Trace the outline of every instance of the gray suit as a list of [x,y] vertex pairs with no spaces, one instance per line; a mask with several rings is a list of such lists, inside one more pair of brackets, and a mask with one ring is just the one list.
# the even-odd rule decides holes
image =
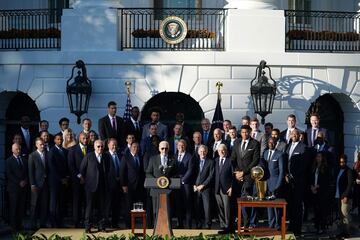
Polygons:
[[44,227],[46,223],[47,217],[49,194],[47,175],[48,169],[48,153],[44,150],[44,161],[42,161],[41,157],[38,151],[33,151],[29,156],[28,163],[29,173],[29,177],[30,185],[38,188],[38,191],[31,191],[31,206],[30,210],[31,220],[31,228],[36,228],[37,221],[36,216],[36,210],[39,209],[40,213],[39,212],[40,220],[40,227]]
[[265,150],[266,148],[267,150],[267,138],[265,134],[259,130],[257,133],[255,138],[253,139],[257,140],[260,144],[260,156],[262,156]]
[[[157,125],[157,135],[162,139],[167,139],[168,135],[168,129],[166,125],[161,123],[162,122],[158,122]],[[142,139],[143,139],[150,135],[149,130],[148,132],[150,123],[148,123],[144,125],[142,135]]]

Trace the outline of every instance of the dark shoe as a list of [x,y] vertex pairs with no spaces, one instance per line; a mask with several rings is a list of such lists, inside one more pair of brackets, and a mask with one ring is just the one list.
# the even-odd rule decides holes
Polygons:
[[85,228],[85,233],[91,233],[91,229],[89,228]]
[[225,235],[225,234],[229,234],[231,232],[228,230],[222,230],[218,231],[218,234]]

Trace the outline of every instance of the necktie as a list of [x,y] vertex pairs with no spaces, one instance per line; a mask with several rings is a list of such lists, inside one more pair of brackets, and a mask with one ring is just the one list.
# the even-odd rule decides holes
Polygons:
[[288,129],[287,136],[287,137],[286,139],[288,144],[290,141],[291,131],[292,130]]
[[82,152],[84,157],[86,154],[86,148],[84,147],[82,147]]
[[221,170],[224,164],[225,159],[223,157],[220,161],[219,168],[220,166],[220,170]]
[[214,153],[217,149],[218,142],[215,142],[213,148]]
[[204,132],[204,138],[203,143],[206,144],[207,144],[208,140],[208,132]]
[[119,161],[118,163],[119,159],[117,155],[118,154],[114,154],[113,156],[116,173],[116,176],[119,177]]
[[116,130],[116,126],[115,117],[112,117],[112,127],[115,132]]
[[291,158],[293,152],[295,147],[295,143],[292,143],[292,144],[289,151],[289,158]]
[[256,132],[254,132],[252,136],[255,140],[256,134]]
[[195,154],[199,153],[198,152],[198,145],[196,145],[195,148]]
[[246,141],[242,141],[241,151],[244,152],[245,150]]
[[97,157],[98,163],[101,163],[101,155],[98,155]]
[[45,167],[45,158],[44,153],[41,153],[40,156],[43,166]]
[[200,173],[203,169],[205,160],[201,159],[203,160],[200,160]]
[[166,167],[165,166],[167,165],[166,158],[165,157],[161,157],[161,162],[162,166]]
[[138,131],[139,129],[139,125],[137,121],[135,123],[135,130]]
[[29,150],[31,148],[30,143],[30,134],[28,129],[25,129],[25,135],[24,136],[26,145]]
[[135,163],[138,168],[140,165],[140,164],[138,156],[134,156]]
[[316,135],[317,129],[313,129],[312,135],[312,139],[311,146],[314,146],[314,142],[316,138]]
[[272,156],[273,152],[272,150],[269,150],[268,161],[270,161]]
[[23,164],[21,159],[19,155],[17,158],[17,161],[20,167],[23,167]]
[[182,155],[180,153],[178,156],[178,160],[181,164],[182,159]]

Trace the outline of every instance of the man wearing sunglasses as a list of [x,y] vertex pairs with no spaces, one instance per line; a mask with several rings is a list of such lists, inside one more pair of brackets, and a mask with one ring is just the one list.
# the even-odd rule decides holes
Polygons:
[[109,202],[109,185],[107,176],[109,175],[110,163],[110,159],[109,155],[104,153],[104,142],[101,140],[95,140],[94,147],[95,151],[87,154],[84,158],[81,164],[80,170],[81,178],[85,183],[86,206],[85,215],[85,219],[84,223],[85,227],[85,232],[90,234],[91,230],[91,225],[92,207],[93,205],[97,208],[98,230],[105,232],[106,228],[106,223],[108,219]]

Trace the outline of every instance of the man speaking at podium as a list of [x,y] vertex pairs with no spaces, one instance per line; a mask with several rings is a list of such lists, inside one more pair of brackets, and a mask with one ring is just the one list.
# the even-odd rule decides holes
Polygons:
[[[164,176],[170,179],[175,177],[177,172],[177,164],[175,159],[173,156],[169,156],[169,143],[166,141],[162,141],[159,145],[159,152],[161,153],[150,158],[148,167],[146,171],[146,177],[149,178],[158,178],[162,176]],[[150,192],[151,197],[152,195],[154,214],[157,210],[158,200],[157,194],[153,191],[155,189],[151,189]]]

